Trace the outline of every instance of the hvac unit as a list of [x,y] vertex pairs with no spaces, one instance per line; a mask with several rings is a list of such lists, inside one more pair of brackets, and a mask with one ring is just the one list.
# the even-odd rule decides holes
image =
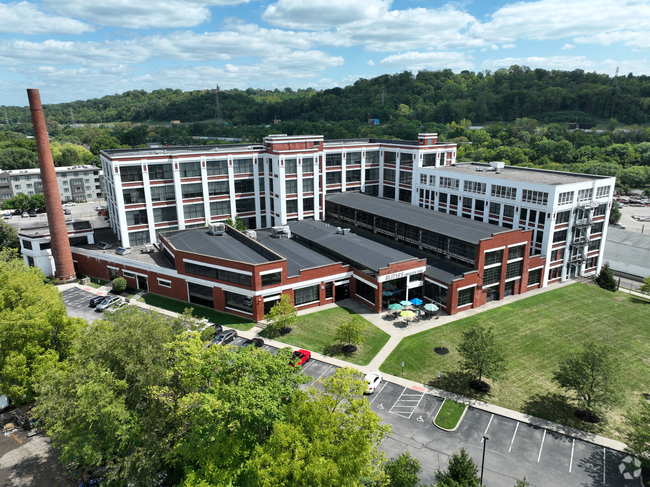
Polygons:
[[271,227],[271,236],[275,238],[291,238],[291,232],[288,226],[279,226],[275,227]]
[[141,249],[141,253],[149,253],[153,252],[155,248],[153,244],[145,244],[143,248]]
[[252,239],[256,240],[257,239],[257,235],[255,230],[246,230],[242,233]]
[[223,235],[225,231],[225,224],[223,223],[214,223],[209,226],[209,233],[212,235]]

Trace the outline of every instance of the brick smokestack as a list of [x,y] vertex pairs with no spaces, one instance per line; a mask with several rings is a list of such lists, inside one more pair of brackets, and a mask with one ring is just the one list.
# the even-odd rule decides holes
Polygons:
[[55,264],[55,276],[58,280],[70,281],[76,278],[65,220],[49,140],[48,134],[38,89],[27,89],[28,96],[38,155],[41,176],[51,239],[51,249]]

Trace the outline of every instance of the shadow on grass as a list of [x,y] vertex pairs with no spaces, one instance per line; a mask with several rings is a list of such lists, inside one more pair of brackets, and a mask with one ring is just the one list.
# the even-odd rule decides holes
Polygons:
[[[528,398],[521,411],[526,414],[558,423],[575,428],[588,433],[597,434],[603,431],[603,424],[606,420],[606,415],[603,413],[601,423],[595,424],[580,420],[575,415],[576,406],[562,394],[555,392],[547,392],[534,395]],[[581,439],[587,439],[587,435]]]
[[340,357],[349,358],[354,356],[357,352],[347,352],[343,350],[345,344],[331,344],[325,346],[320,353],[327,356],[334,357]]
[[640,298],[635,296],[631,296],[629,299],[630,302],[634,304],[650,304],[650,300],[648,299]]
[[488,402],[492,395],[490,392],[484,393],[476,391],[470,387],[470,382],[476,378],[468,375],[462,371],[442,371],[440,379],[434,378],[428,381],[427,385],[458,394],[469,398]]

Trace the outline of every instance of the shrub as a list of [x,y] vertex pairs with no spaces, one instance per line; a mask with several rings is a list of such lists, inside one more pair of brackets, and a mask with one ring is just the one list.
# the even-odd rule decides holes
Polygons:
[[112,282],[112,289],[116,292],[122,292],[126,289],[127,285],[127,283],[126,279],[122,277],[117,277],[119,278],[115,278]]

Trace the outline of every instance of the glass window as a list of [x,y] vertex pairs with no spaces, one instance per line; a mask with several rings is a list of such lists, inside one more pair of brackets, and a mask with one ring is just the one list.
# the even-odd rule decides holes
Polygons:
[[313,157],[304,157],[302,160],[302,170],[303,174],[306,173],[313,173],[314,171],[314,161]]
[[410,190],[400,189],[399,192],[399,200],[405,202],[409,202],[410,204],[412,197],[412,191]]
[[138,246],[150,243],[149,231],[145,230],[143,231],[129,232],[129,242],[131,246]]
[[384,169],[384,181],[396,182],[395,181],[395,179],[396,171],[392,169]]
[[305,212],[314,210],[314,199],[313,197],[303,198],[303,211]]
[[291,158],[289,159],[285,159],[285,173],[288,174],[297,174],[297,159],[295,158]]
[[541,281],[541,275],[542,269],[541,268],[537,269],[536,269],[529,272],[528,282],[528,286],[539,284]]
[[143,179],[141,166],[126,166],[120,168],[120,174],[122,178],[122,182],[142,181]]
[[450,194],[450,205],[457,206],[458,204],[458,196],[454,194]]
[[148,223],[147,212],[146,210],[137,210],[133,211],[126,211],[127,225],[139,225]]
[[333,282],[327,282],[329,283],[325,283],[325,295],[326,299],[331,299],[333,296],[333,289],[334,287]]
[[228,195],[230,190],[229,187],[229,180],[224,180],[220,181],[208,181],[208,190],[209,196]]
[[472,199],[467,197],[464,197],[463,200],[463,208],[470,209],[471,211],[472,207]]
[[173,179],[173,173],[172,164],[152,164],[147,167],[149,175],[150,180],[156,180]]
[[124,188],[123,191],[124,203],[129,204],[144,203],[145,199],[144,188]]
[[473,303],[474,288],[470,288],[464,289],[458,291],[458,307]]
[[184,178],[185,177],[201,177],[201,167],[200,162],[196,162],[188,162],[179,164],[180,170],[180,176]]
[[206,171],[208,176],[215,175],[228,175],[228,162],[225,158],[221,160],[208,160],[206,163]]
[[412,184],[412,172],[410,171],[400,171],[399,176],[400,174],[400,184]]
[[346,154],[346,161],[347,165],[360,165],[361,163],[361,152],[350,152]]
[[440,193],[439,196],[439,203],[441,203],[446,204],[448,201],[448,194],[446,193]]
[[239,294],[225,291],[226,307],[252,314],[253,311],[252,306],[253,301],[251,297]]
[[508,260],[511,260],[523,257],[525,248],[525,245],[518,245],[520,246],[510,247],[508,250]]
[[291,200],[287,200],[286,203],[286,210],[287,214],[293,214],[298,212],[298,203],[297,199],[293,199]]
[[201,218],[205,216],[204,209],[204,204],[189,204],[183,206],[184,215],[186,219]]
[[308,303],[313,302],[319,301],[319,285],[316,285],[308,287],[294,290],[294,305],[297,306]]
[[373,196],[378,196],[379,194],[379,186],[377,185],[366,185],[363,191],[366,194]]
[[346,182],[360,182],[361,180],[361,170],[350,170],[346,171]]
[[516,262],[511,262],[507,264],[506,273],[506,279],[508,279],[521,276],[523,264],[523,261],[514,261]]
[[281,272],[276,272],[272,273],[269,273],[261,275],[261,282],[262,286],[267,286],[271,285],[280,284],[281,282]]
[[570,192],[564,192],[559,194],[558,197],[558,205],[571,204],[573,201],[574,192],[572,191]]
[[364,282],[356,278],[356,292],[355,290],[356,295],[368,302],[375,304],[375,289]]
[[488,266],[494,264],[501,263],[503,259],[503,251],[502,249],[500,250],[493,251],[489,252],[486,252],[485,257],[485,264],[483,265]]
[[413,165],[413,154],[409,153],[401,153],[400,156],[400,165],[402,166],[406,166],[408,167]]
[[510,217],[510,218],[514,217],[514,215],[515,207],[510,205],[504,205],[504,209],[503,214],[504,217]]
[[482,200],[476,200],[475,203],[475,210],[478,211],[484,211],[485,202]]
[[493,283],[499,281],[501,277],[501,270],[502,266],[501,265],[493,267],[484,270],[483,281],[484,285]]
[[366,181],[375,181],[379,179],[379,169],[377,168],[373,168],[371,169],[366,169],[365,172],[365,177]]
[[251,212],[255,211],[255,198],[245,198],[243,199],[236,199],[236,213],[242,213]]
[[491,194],[493,197],[497,197],[514,200],[516,199],[516,195],[517,189],[513,187],[509,187],[498,185],[491,185]]
[[384,153],[384,163],[387,164],[396,164],[396,153],[394,152],[388,152],[388,151]]
[[289,194],[297,194],[297,181],[296,179],[292,179],[290,180],[286,180],[285,184],[286,188],[286,193]]
[[383,192],[384,198],[394,199],[395,197],[395,188],[390,186],[384,186],[384,190]]
[[340,154],[326,154],[326,166],[328,167],[341,166],[342,164],[342,154],[338,153]]
[[170,185],[163,186],[151,186],[151,197],[153,202],[175,200],[175,193],[174,186]]
[[340,184],[341,182],[341,172],[337,171],[335,172],[327,172],[326,175],[326,184]]
[[435,166],[436,162],[436,153],[425,153],[423,156],[423,162],[422,166],[424,167],[428,167]]
[[379,162],[379,151],[370,151],[366,152],[366,164],[378,164]]
[[230,205],[230,201],[227,200],[223,201],[210,202],[210,212],[211,216],[231,215],[230,214],[231,209]]
[[442,307],[446,307],[447,303],[447,289],[432,282],[425,280],[425,296],[442,305]]
[[167,207],[157,207],[153,209],[154,221],[156,223],[169,221],[173,221],[177,220],[177,214],[175,206],[171,206]]
[[529,223],[534,224],[536,221],[537,215],[537,211],[535,210],[530,210],[529,213],[529,220],[528,218]]
[[553,243],[561,242],[566,241],[567,234],[567,230],[566,229],[564,230],[556,231],[554,234],[553,239]]
[[307,177],[309,178],[303,178],[302,183],[302,189],[303,193],[307,193],[315,191],[314,190],[314,181],[312,177]]
[[254,179],[251,178],[247,179],[235,179],[234,184],[235,193],[239,194],[246,193],[254,193]]
[[192,198],[203,197],[202,183],[193,183],[189,184],[185,184],[181,185],[182,197],[185,198]]
[[500,203],[490,202],[490,206],[489,213],[490,213],[498,215],[500,214]]
[[254,171],[253,160],[251,157],[246,159],[237,159],[233,160],[233,174],[252,174]]
[[459,189],[459,180],[454,178],[442,177],[440,177],[440,187],[444,188],[455,189]]

